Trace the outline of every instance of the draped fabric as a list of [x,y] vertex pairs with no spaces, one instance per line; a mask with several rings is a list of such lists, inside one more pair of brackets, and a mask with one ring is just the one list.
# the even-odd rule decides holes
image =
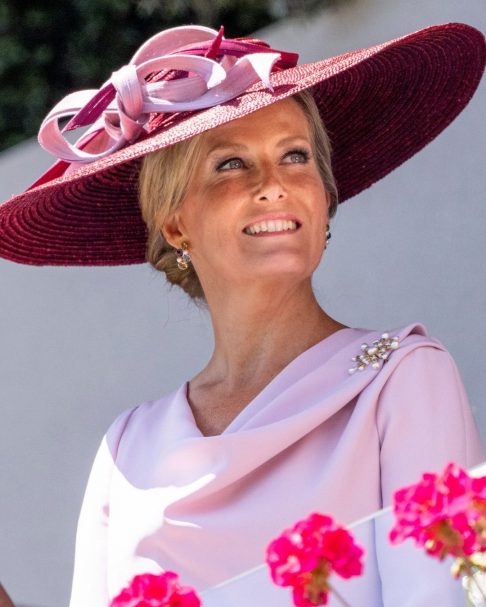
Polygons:
[[[381,332],[344,328],[299,355],[260,392],[219,436],[204,437],[196,426],[186,395],[187,384],[159,400],[142,404],[118,416],[101,443],[89,480],[79,522],[71,607],[104,607],[136,573],[172,570],[179,573],[183,584],[192,584],[200,591],[263,562],[266,544],[284,529],[313,511],[327,513],[346,525],[390,503],[394,489],[418,480],[423,471],[440,471],[449,460],[468,467],[485,460],[461,380],[451,356],[437,340],[428,337],[423,325],[413,324],[391,333],[400,337],[400,346],[378,370],[370,368],[350,375],[351,358],[360,352],[360,344],[379,338]],[[406,567],[387,546],[385,529],[380,529],[376,538],[376,554],[369,555],[368,574],[357,591],[353,606],[369,607],[430,604],[455,605],[452,591],[443,597],[440,583],[435,589],[425,575],[423,581],[407,578]]]

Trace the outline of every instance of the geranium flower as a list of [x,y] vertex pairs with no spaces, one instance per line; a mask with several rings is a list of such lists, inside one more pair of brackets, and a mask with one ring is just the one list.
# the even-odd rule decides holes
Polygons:
[[426,473],[419,483],[401,489],[394,494],[395,525],[390,532],[391,543],[397,544],[410,537],[430,555],[442,560],[449,556],[457,558],[451,570],[454,577],[465,576],[465,587],[473,604],[477,604],[475,596],[486,602],[483,574],[486,570],[486,563],[482,557],[486,550],[486,477],[474,478],[454,463],[449,463],[441,475]]
[[363,549],[355,543],[351,534],[345,529],[335,524],[332,518],[318,513],[313,513],[307,518],[296,523],[292,528],[285,531],[268,545],[266,559],[274,583],[280,586],[292,586],[293,603],[298,607],[310,607],[327,604],[329,592],[333,590],[328,578],[334,572],[344,578],[360,575],[363,569],[362,557],[364,553]]
[[178,582],[178,575],[170,571],[167,571],[158,575],[152,574],[143,574],[135,576],[129,585],[122,590],[110,603],[110,607],[200,607],[201,603],[197,595],[193,589],[189,587],[180,586]]
[[428,553],[442,560],[447,556],[463,557],[486,550],[486,478],[472,478],[456,464],[449,463],[441,475],[425,473],[419,483],[401,489],[394,494],[394,502],[395,524],[390,533],[390,541],[396,545],[409,537],[413,538],[417,544],[423,546]]

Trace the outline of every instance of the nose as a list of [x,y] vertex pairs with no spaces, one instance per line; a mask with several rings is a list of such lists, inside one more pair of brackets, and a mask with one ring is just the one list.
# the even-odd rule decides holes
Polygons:
[[278,170],[274,167],[264,166],[259,172],[257,184],[254,197],[257,202],[268,202],[272,203],[280,201],[286,198],[287,192]]

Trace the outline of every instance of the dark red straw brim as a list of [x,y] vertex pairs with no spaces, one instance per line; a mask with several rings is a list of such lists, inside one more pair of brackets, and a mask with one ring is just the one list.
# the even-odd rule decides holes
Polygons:
[[68,175],[61,175],[66,165],[60,164],[49,175],[49,181],[11,199],[0,207],[0,256],[17,262],[36,265],[115,265],[145,262],[146,232],[138,207],[138,170],[142,156],[248,114],[306,88],[311,87],[333,147],[333,167],[341,203],[364,190],[399,166],[436,137],[465,107],[479,84],[486,60],[486,47],[483,34],[465,24],[447,24],[432,27],[381,45],[275,73],[272,77],[273,94],[258,83],[236,100],[195,113],[174,115],[162,122],[151,134],[114,154]]

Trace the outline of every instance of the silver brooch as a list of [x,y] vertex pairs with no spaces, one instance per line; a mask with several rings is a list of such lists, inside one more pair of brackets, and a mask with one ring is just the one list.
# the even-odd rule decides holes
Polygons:
[[376,370],[380,368],[380,361],[386,362],[389,358],[390,352],[398,348],[400,339],[396,336],[391,338],[389,334],[385,332],[381,335],[380,339],[373,341],[371,346],[364,342],[361,346],[361,354],[354,356],[351,360],[356,363],[354,367],[352,367],[348,370],[349,374],[353,374],[357,371],[362,371],[369,366]]

